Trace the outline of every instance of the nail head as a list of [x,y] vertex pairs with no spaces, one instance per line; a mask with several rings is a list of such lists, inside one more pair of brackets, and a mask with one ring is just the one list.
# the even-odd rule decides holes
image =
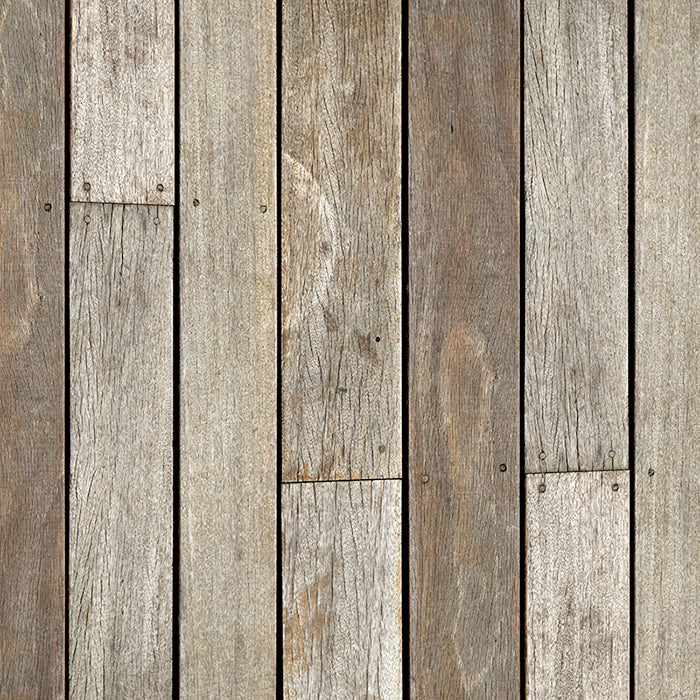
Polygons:
[[423,483],[427,483],[429,481],[429,477],[427,474],[423,474],[422,477],[422,481]]
[[45,203],[44,208],[47,212],[51,211],[52,207],[51,203]]
[[544,493],[546,489],[546,485],[544,483],[540,483],[538,487],[538,491],[541,493]]
[[540,460],[544,460],[546,455],[544,451],[541,451],[539,454],[539,458]]
[[157,186],[157,190],[160,192],[162,192],[164,191],[164,187],[163,184],[159,183]]
[[261,213],[265,213],[267,212],[267,208],[266,205],[261,205],[260,207],[260,211]]
[[193,201],[193,206],[197,207],[198,205],[199,207],[200,202],[199,200],[195,198]]
[[615,455],[615,451],[611,449],[608,454],[609,454],[609,457],[613,458]]
[[501,472],[503,472],[507,471],[507,465],[503,463],[504,464],[500,464],[499,468]]
[[648,471],[649,476],[653,476],[655,474],[655,470],[652,468],[651,467]]
[[91,188],[91,186],[89,182],[84,182],[83,187],[83,188],[85,191],[89,191]]
[[88,224],[91,222],[91,218],[89,215],[85,215],[84,220],[85,223]]
[[160,224],[160,219],[157,217],[154,218],[154,223],[156,226]]
[[614,491],[618,491],[619,489],[619,485],[616,483],[614,483],[612,487],[613,492]]

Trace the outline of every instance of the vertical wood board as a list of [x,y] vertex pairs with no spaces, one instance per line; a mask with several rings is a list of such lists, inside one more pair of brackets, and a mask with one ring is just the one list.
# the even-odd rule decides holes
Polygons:
[[170,698],[172,690],[173,468],[173,352],[172,287],[173,208],[100,204],[70,204],[70,317],[71,423],[69,647],[70,695],[75,698],[110,697]]
[[401,483],[397,480],[286,484],[282,486],[284,658],[284,698],[378,698],[397,699],[401,697]]
[[412,697],[516,697],[519,691],[519,304],[519,3],[515,0],[444,3],[433,0],[414,0],[409,6],[409,124],[410,302],[409,407],[411,691]]
[[636,123],[636,314],[636,471],[635,652],[636,694],[640,699],[696,697],[700,686],[700,469],[697,456],[700,451],[700,423],[698,416],[700,389],[700,157],[700,5],[692,0],[636,1]]
[[525,55],[524,98],[526,230],[525,279],[525,411],[526,471],[530,473],[628,468],[628,226],[627,3],[622,0],[566,0],[556,3],[545,0],[525,0]]
[[283,478],[287,481],[326,479],[398,477],[401,473],[401,288],[400,165],[401,139],[400,0],[372,0],[359,6],[342,0],[292,0],[283,4],[282,74],[282,408]]
[[274,697],[276,681],[276,472],[276,329],[277,234],[276,229],[276,33],[275,1],[209,0],[182,0],[181,107],[181,203],[180,226],[181,262],[181,572],[180,577],[181,691],[182,698],[210,698],[224,694],[244,698]]
[[563,474],[527,475],[526,482],[526,697],[534,699],[565,698],[617,699],[630,696],[630,657],[629,472],[624,470]]
[[64,3],[28,0],[0,5],[0,527],[0,698],[62,698],[64,691],[64,437],[64,152]]

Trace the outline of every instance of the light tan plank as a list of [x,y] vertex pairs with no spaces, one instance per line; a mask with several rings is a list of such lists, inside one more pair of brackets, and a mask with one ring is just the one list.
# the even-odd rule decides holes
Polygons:
[[274,0],[182,0],[181,109],[181,376],[181,693],[184,698],[236,697],[273,698],[276,680],[276,396],[276,277],[277,271],[276,192],[276,28]]
[[533,699],[574,698],[602,700],[607,697],[616,700],[629,696],[630,611],[629,560],[629,471],[564,473],[526,476],[526,696]]
[[173,464],[172,400],[173,357],[172,284],[173,209],[166,207],[70,204],[70,323],[71,415],[69,676],[71,698],[170,698],[172,690]]
[[0,5],[0,698],[58,698],[64,695],[64,448],[64,104],[64,3],[44,0],[4,0]]
[[71,199],[79,201],[166,204],[174,204],[174,0],[72,0],[71,5]]
[[283,485],[281,506],[283,534],[284,697],[289,699],[314,698],[401,698],[401,483],[396,480],[297,484]]
[[525,0],[525,116],[526,267],[525,321],[526,325],[525,384],[526,472],[547,472],[628,468],[628,322],[627,31],[626,2],[622,0]]
[[636,378],[636,644],[636,690],[638,699],[697,697],[700,687],[700,467],[700,422],[698,415],[700,388],[700,114],[700,5],[694,0],[637,0],[636,5],[636,251],[637,317]]
[[369,0],[361,5],[343,0],[292,0],[283,3],[282,192],[282,404],[283,474],[286,481],[345,478],[396,477],[401,475],[401,369],[400,92],[400,0]]

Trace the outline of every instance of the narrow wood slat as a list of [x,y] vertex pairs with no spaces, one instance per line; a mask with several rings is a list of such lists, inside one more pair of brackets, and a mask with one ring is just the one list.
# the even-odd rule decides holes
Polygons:
[[69,597],[69,672],[71,697],[171,697],[172,688],[173,468],[172,403],[173,352],[172,287],[173,208],[95,204],[70,204],[70,355],[71,441]]
[[635,648],[636,690],[638,698],[696,698],[700,688],[700,491],[698,398],[700,394],[700,235],[700,125],[698,96],[700,92],[700,5],[694,0],[637,0],[636,5],[636,270],[637,299],[636,350],[636,475]]
[[286,484],[282,487],[283,562],[284,698],[378,698],[397,699],[402,697],[401,653],[401,484],[397,480],[328,483]]
[[274,0],[182,0],[181,105],[181,425],[181,590],[180,613],[181,655],[181,694],[183,698],[238,697],[273,698],[276,680],[276,472],[276,354],[276,290],[277,266],[276,195],[276,29]]
[[628,316],[627,37],[626,0],[525,0],[525,101],[526,283],[525,306],[525,411],[526,469],[528,473],[628,468]]
[[64,7],[63,2],[28,0],[0,4],[0,559],[0,698],[58,698],[64,694],[64,301],[63,265],[64,178]]
[[436,0],[412,0],[409,11],[410,297],[410,443],[409,448],[410,500],[411,692],[413,697],[516,697],[519,689],[519,266],[519,2],[512,0],[443,3]]
[[282,69],[282,370],[283,475],[286,481],[349,478],[398,477],[401,473],[401,300],[400,161],[401,141],[400,0],[373,0],[360,4],[339,0],[291,0],[283,4]]
[[73,0],[70,5],[71,37],[71,199],[79,201],[166,204],[174,204],[174,0],[121,0]]
[[534,699],[567,698],[619,699],[630,696],[630,654],[629,471],[563,473],[526,476],[526,697]]

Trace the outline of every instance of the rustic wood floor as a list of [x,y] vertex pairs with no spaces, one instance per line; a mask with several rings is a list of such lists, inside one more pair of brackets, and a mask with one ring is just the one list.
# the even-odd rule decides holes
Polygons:
[[0,0],[0,698],[415,698],[668,699],[700,697],[700,6],[696,0],[246,0]]

